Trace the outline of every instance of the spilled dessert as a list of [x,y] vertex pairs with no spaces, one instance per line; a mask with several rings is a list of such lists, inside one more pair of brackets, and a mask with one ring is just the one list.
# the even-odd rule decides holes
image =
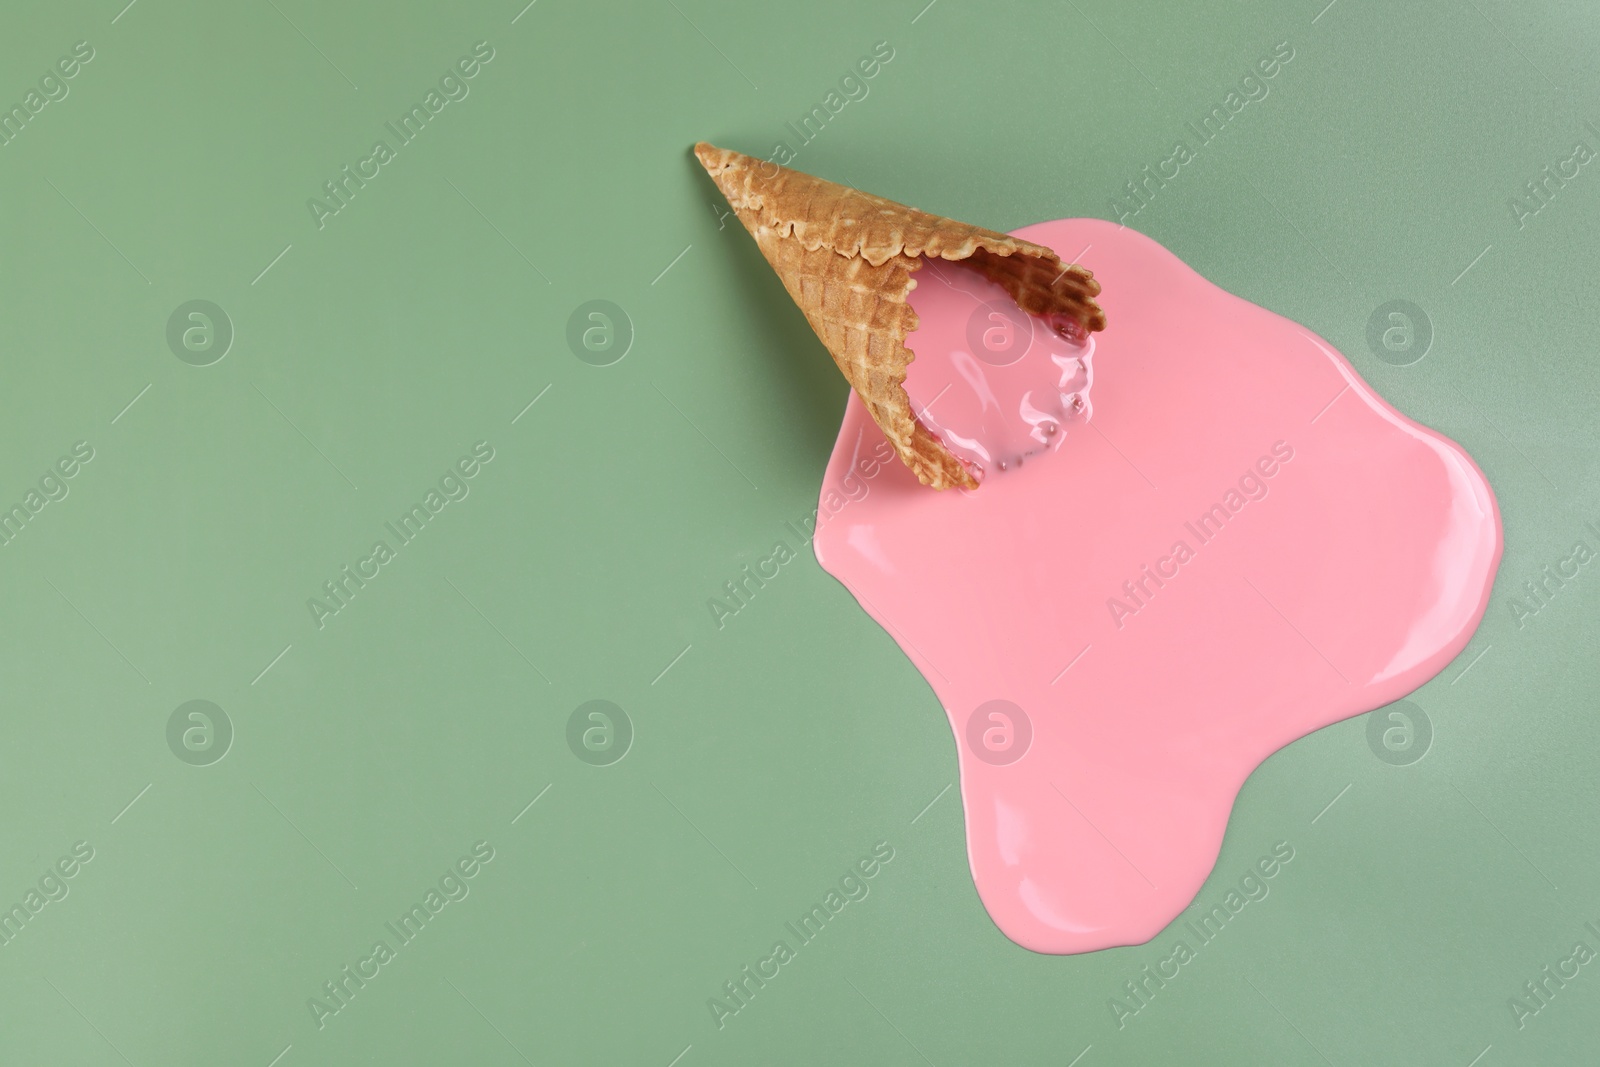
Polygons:
[[1072,953],[1150,941],[1191,902],[1215,864],[1237,790],[1265,757],[1324,725],[1392,703],[1434,677],[1467,645],[1484,611],[1503,545],[1498,506],[1486,478],[1460,445],[1396,412],[1330,344],[1303,327],[1218,288],[1148,237],[1097,219],[1061,219],[999,235],[702,143],[695,151],[854,388],[822,483],[823,498],[847,488],[859,463],[887,441],[904,463],[883,468],[867,493],[816,533],[816,558],[890,634],[940,698],[956,738],[970,867],[983,905],[1006,936],[1035,952]]
[[934,215],[702,142],[694,152],[750,233],[896,453],[922,483],[936,489],[977,487],[975,476],[914,413],[903,383],[912,355],[904,342],[919,320],[907,299],[918,284],[913,275],[928,262],[958,263],[1002,292],[1012,308],[1054,324],[1051,328],[1081,333],[1104,328],[1105,317],[1092,298],[1100,291],[1089,271],[1065,264],[1051,248]]

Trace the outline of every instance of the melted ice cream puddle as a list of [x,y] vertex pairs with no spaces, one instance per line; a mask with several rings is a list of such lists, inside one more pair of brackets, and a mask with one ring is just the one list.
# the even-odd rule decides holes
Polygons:
[[[1148,237],[1097,220],[1065,220],[1024,228],[1017,236],[1080,256],[1101,282],[1109,325],[1083,357],[1083,389],[1062,393],[1084,399],[1093,366],[1094,419],[1062,417],[1065,430],[1040,441],[1021,401],[1026,390],[1061,384],[1041,362],[1015,383],[987,364],[967,378],[948,354],[970,349],[966,325],[984,301],[920,273],[910,300],[920,317],[908,387],[925,422],[982,465],[1017,450],[1022,466],[988,470],[976,492],[931,492],[898,464],[887,464],[871,493],[816,533],[816,556],[893,636],[939,697],[957,739],[969,859],[983,905],[1008,937],[1038,952],[1068,953],[1143,942],[1160,932],[1192,899],[1214,865],[1235,795],[1247,775],[1274,750],[1324,725],[1392,702],[1430,679],[1464,648],[1483,613],[1503,543],[1496,503],[1486,479],[1459,445],[1397,413],[1362,381],[1343,357],[1303,327],[1217,289]],[[852,394],[822,492],[842,494],[854,457],[880,446],[881,433]],[[1326,798],[1306,797],[1307,818]]]

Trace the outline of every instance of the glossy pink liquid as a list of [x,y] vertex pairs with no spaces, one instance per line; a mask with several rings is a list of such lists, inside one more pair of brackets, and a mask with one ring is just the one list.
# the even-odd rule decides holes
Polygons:
[[[1100,220],[1060,220],[1015,231],[1089,267],[1101,282],[1109,327],[1093,337],[1093,417],[1064,421],[1058,444],[1003,472],[986,469],[980,490],[931,492],[899,464],[888,464],[863,496],[816,533],[817,558],[897,640],[941,699],[957,738],[970,865],[984,906],[1005,935],[1036,952],[1073,953],[1149,941],[1191,901],[1214,865],[1237,790],[1265,756],[1316,728],[1397,700],[1435,675],[1464,648],[1484,610],[1503,545],[1497,505],[1486,479],[1459,445],[1401,415],[1375,394],[1333,348],[1301,326],[1216,288],[1151,239]],[[918,410],[953,381],[951,353],[964,350],[980,294],[928,281],[925,270],[910,300],[922,319],[907,387]],[[882,439],[853,394],[822,487],[826,497]],[[979,388],[946,388],[927,421],[970,429],[988,418]],[[1058,384],[1042,363],[1012,391]]]
[[918,275],[912,301],[923,321],[907,343],[932,348],[924,359],[914,360],[906,387],[921,421],[982,480],[991,472],[1011,471],[1062,446],[1069,428],[1089,418],[1093,340],[1074,322],[1068,336],[1019,310],[1002,288],[968,269],[938,260],[928,260]]

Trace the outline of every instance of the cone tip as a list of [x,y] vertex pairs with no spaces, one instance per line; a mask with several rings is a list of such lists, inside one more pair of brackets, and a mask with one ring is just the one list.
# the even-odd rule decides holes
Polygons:
[[693,146],[693,152],[704,168],[710,173],[713,169],[714,162],[723,151],[708,142],[700,141]]

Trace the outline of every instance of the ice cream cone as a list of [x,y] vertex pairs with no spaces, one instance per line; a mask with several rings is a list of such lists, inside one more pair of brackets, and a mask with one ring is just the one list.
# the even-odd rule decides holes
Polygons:
[[919,321],[907,301],[924,256],[962,262],[1004,288],[1023,311],[1048,319],[1065,315],[1087,331],[1104,329],[1105,316],[1092,298],[1101,291],[1088,270],[1063,263],[1052,249],[935,215],[703,142],[694,151],[901,459],[924,484],[937,489],[978,486],[974,476],[917,418],[903,384],[913,354],[904,343]]

